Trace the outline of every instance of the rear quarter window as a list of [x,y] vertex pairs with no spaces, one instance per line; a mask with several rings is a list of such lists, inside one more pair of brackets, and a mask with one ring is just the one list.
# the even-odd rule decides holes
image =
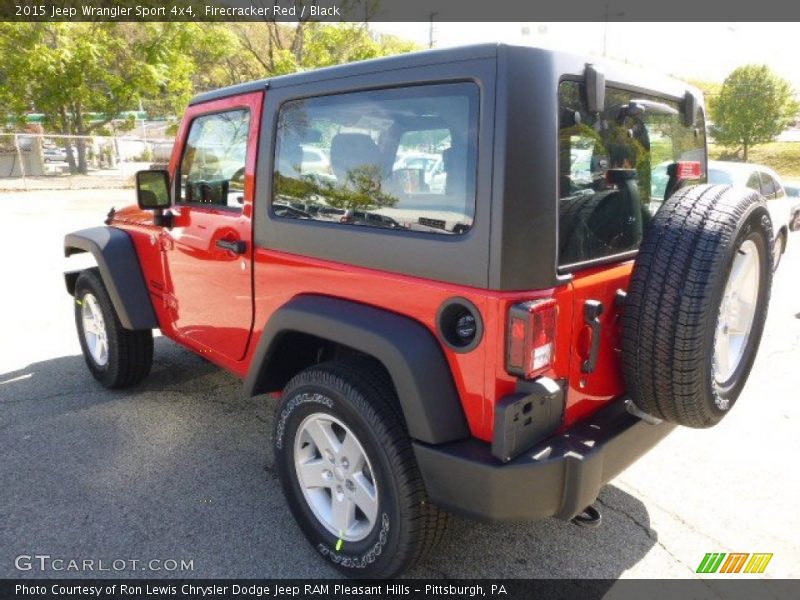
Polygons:
[[280,218],[299,218],[346,226],[372,227],[458,236],[470,230],[474,220],[478,124],[478,87],[471,83],[453,83],[350,93],[288,101],[279,110],[274,168],[273,214]]

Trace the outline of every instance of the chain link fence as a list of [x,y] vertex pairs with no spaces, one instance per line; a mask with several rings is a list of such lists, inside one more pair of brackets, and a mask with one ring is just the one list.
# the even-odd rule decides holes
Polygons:
[[133,187],[135,173],[140,170],[152,168],[164,168],[169,161],[174,139],[151,139],[127,136],[71,136],[25,133],[0,133],[0,192],[7,191],[110,188]]

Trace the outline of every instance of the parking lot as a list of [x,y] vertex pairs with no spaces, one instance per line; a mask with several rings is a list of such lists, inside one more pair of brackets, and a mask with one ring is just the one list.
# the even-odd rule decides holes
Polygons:
[[[238,380],[164,338],[157,338],[152,376],[135,389],[110,393],[95,383],[84,366],[74,328],[73,306],[63,286],[62,234],[75,229],[101,224],[109,208],[133,202],[133,190],[0,193],[3,291],[0,334],[0,577],[41,576],[92,576],[90,572],[21,571],[14,565],[17,556],[39,554],[66,559],[192,561],[191,571],[119,569],[118,576],[247,577],[331,577],[337,575],[305,541],[287,509],[271,464],[270,441],[273,399],[245,397]],[[800,473],[797,462],[800,452],[800,234],[792,234],[774,284],[766,331],[755,367],[739,404],[716,429],[701,431],[680,429],[601,491],[598,505],[605,519],[601,528],[588,529],[553,520],[517,525],[487,525],[456,518],[436,554],[409,574],[414,577],[690,578],[707,552],[766,552],[774,555],[763,576],[775,578],[800,577]]]

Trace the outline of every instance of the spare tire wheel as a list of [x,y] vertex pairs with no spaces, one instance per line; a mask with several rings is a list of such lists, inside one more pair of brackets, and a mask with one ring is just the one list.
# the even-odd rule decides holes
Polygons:
[[717,185],[700,185],[679,190],[667,200],[655,216],[644,238],[635,262],[622,316],[622,364],[627,390],[637,407],[649,414],[674,423],[696,428],[712,427],[725,416],[740,394],[751,369],[763,332],[772,280],[771,223],[764,200],[758,193],[748,189]]

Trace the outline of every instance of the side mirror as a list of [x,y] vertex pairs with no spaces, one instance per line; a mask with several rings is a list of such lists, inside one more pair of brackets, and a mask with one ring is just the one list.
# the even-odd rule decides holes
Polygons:
[[169,207],[171,203],[170,199],[169,182],[169,173],[164,170],[145,170],[136,173],[136,188],[138,205],[141,209],[150,210],[161,210]]

